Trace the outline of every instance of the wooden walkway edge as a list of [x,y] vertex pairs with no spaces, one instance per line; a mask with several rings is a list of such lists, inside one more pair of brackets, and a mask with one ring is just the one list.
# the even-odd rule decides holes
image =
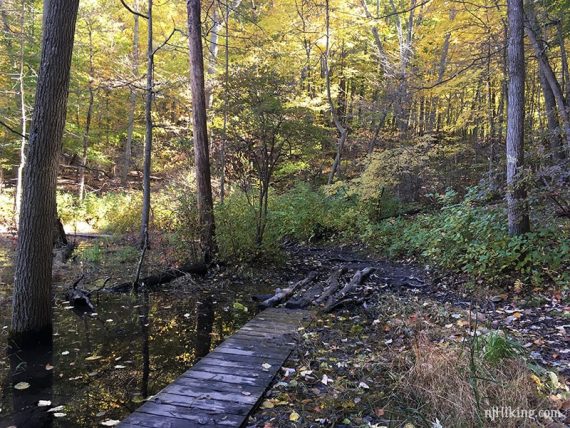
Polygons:
[[245,424],[249,416],[259,403],[264,394],[281,367],[295,347],[299,327],[309,320],[311,312],[279,308],[264,310],[173,382],[149,400],[123,421],[119,426],[124,428],[135,427],[169,428],[212,427],[240,427]]

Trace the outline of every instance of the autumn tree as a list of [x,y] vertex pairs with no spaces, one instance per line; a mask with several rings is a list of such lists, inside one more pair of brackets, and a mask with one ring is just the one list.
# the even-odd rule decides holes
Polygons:
[[192,100],[192,116],[197,192],[197,203],[199,219],[201,247],[204,261],[209,262],[215,253],[215,230],[212,192],[207,128],[206,99],[204,76],[204,59],[203,55],[200,0],[187,0],[190,69]]
[[45,232],[53,230],[56,213],[56,180],[62,144],[62,137],[65,123],[71,61],[79,0],[51,0],[45,4],[43,23],[42,50],[40,67],[30,134],[28,157],[24,173],[22,207],[19,222],[19,230],[14,283],[13,314],[11,330],[13,335],[23,337],[36,333],[51,333],[52,319],[52,293],[51,288],[53,235]]

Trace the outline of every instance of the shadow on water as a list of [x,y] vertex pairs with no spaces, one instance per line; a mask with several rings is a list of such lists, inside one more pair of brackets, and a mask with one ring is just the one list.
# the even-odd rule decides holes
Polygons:
[[[120,420],[141,405],[145,398],[156,393],[183,373],[198,359],[203,356],[252,317],[255,310],[249,296],[261,292],[258,285],[221,286],[216,282],[216,291],[197,291],[195,284],[181,285],[154,292],[142,292],[137,295],[104,293],[94,297],[97,312],[89,314],[75,311],[63,299],[65,286],[55,286],[54,315],[54,334],[48,345],[25,352],[10,346],[7,333],[10,320],[10,299],[11,285],[0,284],[0,427],[91,427],[109,419]],[[214,286],[204,282],[198,289],[205,290]]]

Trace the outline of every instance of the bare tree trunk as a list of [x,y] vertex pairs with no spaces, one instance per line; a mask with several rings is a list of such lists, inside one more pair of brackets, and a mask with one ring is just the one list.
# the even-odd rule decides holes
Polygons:
[[192,102],[192,109],[196,176],[198,208],[201,231],[200,239],[203,258],[206,263],[211,261],[216,250],[215,243],[215,229],[209,158],[206,107],[206,97],[204,83],[204,65],[201,35],[200,6],[200,0],[187,0],[188,24]]
[[[129,111],[128,118],[127,139],[125,145],[122,175],[122,183],[125,187],[128,183],[128,174],[131,168],[132,154],[132,144],[134,128],[134,117],[136,109],[136,89],[131,86],[129,100]],[[139,61],[139,16],[134,13],[133,43],[132,66],[133,79],[138,77]],[[134,7],[135,12],[139,12],[139,4],[138,0],[135,0]]]
[[340,166],[342,154],[348,135],[348,129],[343,126],[339,117],[333,101],[331,91],[330,68],[329,64],[330,50],[330,13],[329,0],[325,0],[326,26],[326,48],[323,56],[325,72],[327,97],[332,117],[336,128],[339,134],[337,142],[336,154],[328,179],[328,184],[332,184],[335,176]]
[[220,175],[220,201],[223,205],[225,198],[225,181],[226,155],[227,133],[227,127],[229,112],[228,110],[229,106],[229,17],[230,11],[228,2],[226,2],[225,25],[225,59],[224,82],[224,106],[223,129],[222,143],[220,155],[221,156]]
[[567,53],[565,45],[563,30],[563,23],[561,18],[557,24],[557,33],[560,52],[562,71],[562,89],[565,95],[566,101],[568,103],[570,103],[570,73],[569,69]]
[[212,9],[213,7],[212,26],[210,31],[209,44],[209,50],[207,71],[208,77],[205,87],[206,95],[206,108],[208,111],[211,107],[213,102],[213,84],[212,80],[216,73],[217,60],[219,49],[219,34],[222,28],[222,26],[227,27],[229,17],[230,9],[234,10],[240,5],[242,0],[234,0],[230,5],[229,0],[225,3],[226,10],[223,22],[218,7],[224,4],[223,3],[218,0],[212,0],[213,2]]
[[548,128],[548,139],[550,142],[550,148],[553,158],[558,160],[564,158],[564,151],[561,138],[555,98],[550,86],[541,68],[539,66],[539,76],[544,99]]
[[24,49],[25,45],[25,11],[26,1],[22,0],[20,23],[20,41],[19,64],[19,74],[18,78],[19,84],[18,88],[21,116],[21,133],[22,135],[20,145],[20,163],[18,167],[14,211],[14,222],[17,226],[21,208],[23,180],[23,173],[26,161],[27,141],[26,137],[27,129],[27,112],[25,100],[25,88],[24,81],[25,73],[24,69],[25,65]]
[[29,338],[35,340],[52,332],[52,292],[51,288],[53,235],[45,232],[53,230],[56,211],[56,180],[65,122],[71,60],[79,0],[50,0],[45,4],[43,22],[42,53],[30,135],[28,157],[24,172],[22,206],[19,225],[19,231],[15,269],[12,324],[11,329],[12,335],[22,340]]
[[533,47],[541,69],[553,93],[561,120],[563,125],[567,149],[570,153],[570,115],[559,83],[554,73],[547,57],[538,33],[539,29],[535,14],[531,7],[527,7],[527,14],[528,20],[525,29]]
[[148,236],[150,215],[151,197],[151,185],[150,181],[152,153],[153,124],[152,117],[152,107],[154,80],[154,59],[153,36],[153,15],[152,17],[153,0],[148,0],[147,26],[147,77],[145,107],[145,125],[146,127],[145,134],[144,164],[143,169],[143,197],[141,230],[140,243],[142,249],[149,241]]
[[524,19],[523,0],[508,0],[508,72],[509,76],[508,89],[507,130],[506,146],[507,154],[507,197],[508,229],[511,236],[521,235],[530,231],[530,225],[528,211],[528,203],[526,197],[526,188],[523,175],[524,161],[524,143],[525,93],[524,32]]
[[79,184],[79,201],[83,201],[85,196],[85,175],[89,142],[89,134],[91,125],[94,102],[94,66],[93,59],[94,55],[91,23],[88,24],[89,52],[89,74],[88,91],[89,95],[88,108],[86,116],[86,121],[83,136],[83,144],[81,162]]

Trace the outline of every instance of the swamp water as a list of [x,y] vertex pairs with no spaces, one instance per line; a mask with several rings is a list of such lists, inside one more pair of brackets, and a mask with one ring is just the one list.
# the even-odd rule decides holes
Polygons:
[[[120,420],[141,405],[145,398],[156,393],[192,366],[194,362],[253,317],[255,309],[249,296],[266,290],[244,284],[222,287],[218,292],[197,292],[195,287],[178,286],[141,294],[99,293],[91,296],[96,308],[96,314],[82,314],[69,307],[62,296],[69,285],[55,284],[54,321],[53,344],[24,353],[11,351],[8,341],[8,329],[10,321],[11,263],[5,251],[0,250],[0,428],[13,427],[24,428],[47,427],[95,427],[113,420]],[[201,288],[208,288],[205,280]]]

